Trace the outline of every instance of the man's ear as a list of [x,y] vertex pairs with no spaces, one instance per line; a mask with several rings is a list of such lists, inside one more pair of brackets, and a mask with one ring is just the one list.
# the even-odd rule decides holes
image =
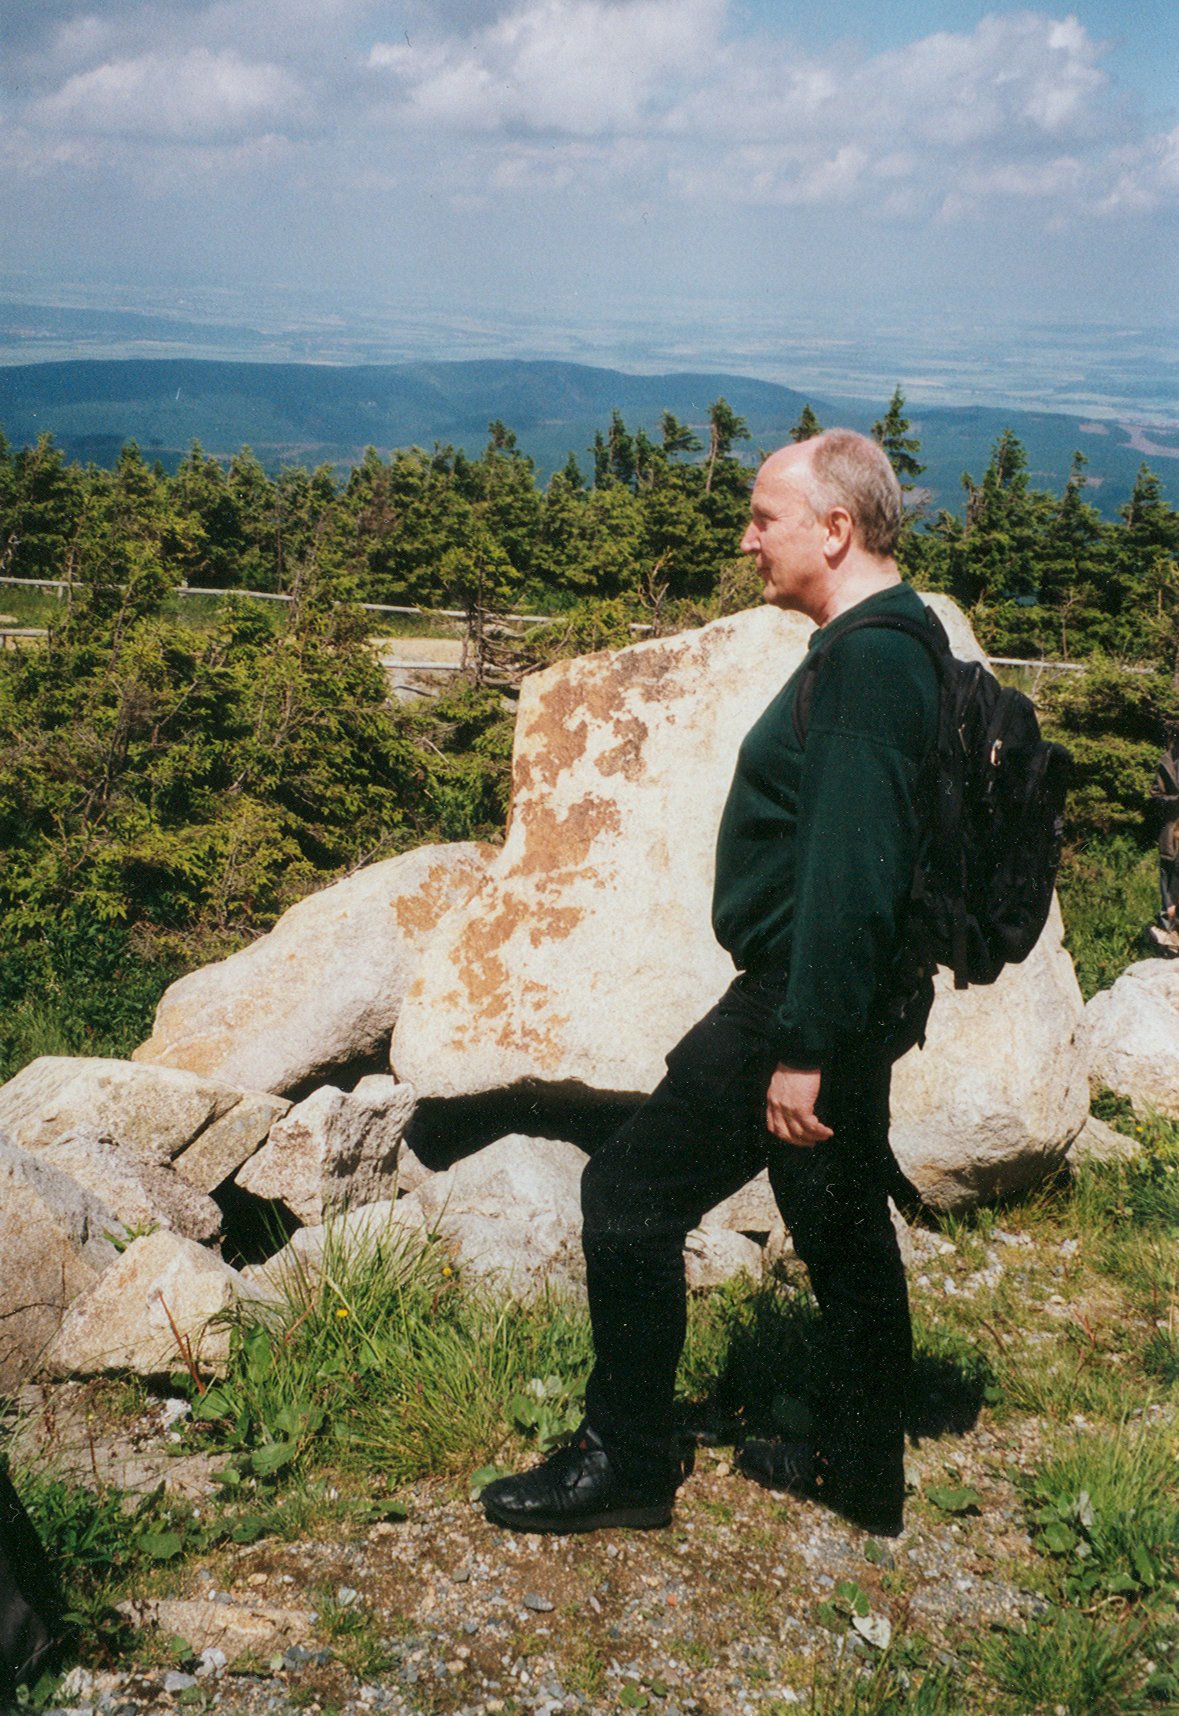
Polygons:
[[826,534],[824,546],[824,552],[827,558],[833,561],[841,556],[851,544],[854,533],[854,522],[850,513],[845,508],[837,506],[829,511],[826,521]]

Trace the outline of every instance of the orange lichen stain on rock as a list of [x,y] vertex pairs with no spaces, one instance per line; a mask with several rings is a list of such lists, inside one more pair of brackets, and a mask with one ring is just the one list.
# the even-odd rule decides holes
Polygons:
[[[399,928],[412,943],[432,933],[446,911],[470,897],[485,873],[485,864],[474,859],[460,867],[453,864],[439,863],[428,871],[416,893],[400,897],[391,904]],[[482,846],[480,852],[492,852],[493,848]]]
[[523,851],[508,874],[516,876],[543,874],[581,868],[598,836],[604,833],[618,834],[621,824],[619,809],[613,801],[594,794],[586,794],[562,815],[549,805],[533,801],[519,807],[518,815],[524,831]]
[[[518,1012],[506,1014],[496,1036],[496,1045],[505,1053],[527,1056],[537,1071],[551,1072],[559,1065],[563,1054],[564,1032],[569,1023],[569,1016],[550,1012],[552,995],[548,987],[533,980],[526,980],[521,987]],[[521,1015],[525,1007],[530,1007],[533,1013],[542,1016],[534,1023],[525,1023]]]
[[566,939],[586,915],[581,907],[537,906],[534,910],[532,923],[529,929],[529,939],[533,947],[538,948],[543,944]]
[[585,715],[584,700],[571,676],[563,675],[541,693],[524,735],[529,747],[527,754],[522,751],[515,759],[513,773],[515,790],[524,790],[538,780],[551,787],[563,772],[575,765],[585,753],[589,730]]
[[644,772],[643,747],[649,735],[649,729],[646,723],[636,717],[623,718],[617,716],[612,725],[619,742],[597,759],[598,772],[605,776],[621,773],[629,782],[641,779]]

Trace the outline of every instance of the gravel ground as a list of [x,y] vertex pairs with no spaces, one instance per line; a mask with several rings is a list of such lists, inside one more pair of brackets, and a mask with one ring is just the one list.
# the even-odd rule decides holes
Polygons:
[[[487,1525],[478,1506],[435,1484],[409,1490],[406,1522],[378,1524],[356,1540],[303,1543],[264,1541],[189,1573],[174,1595],[135,1612],[165,1636],[181,1633],[202,1656],[195,1673],[164,1669],[107,1674],[75,1669],[58,1694],[63,1710],[109,1713],[191,1708],[250,1713],[288,1711],[490,1713],[612,1712],[627,1708],[726,1716],[806,1702],[812,1681],[845,1655],[868,1664],[878,1655],[881,1617],[897,1637],[921,1636],[930,1659],[953,1654],[965,1638],[1033,1611],[1039,1600],[1018,1589],[1018,1568],[1030,1552],[1015,1493],[1005,1472],[1013,1447],[985,1430],[927,1443],[910,1456],[915,1492],[902,1538],[878,1543],[813,1504],[768,1494],[732,1471],[723,1451],[703,1450],[668,1531],[554,1538],[513,1535]],[[840,1581],[855,1581],[869,1601],[876,1645],[841,1622],[835,1633],[815,1618]],[[979,1490],[980,1512],[952,1519],[924,1499],[920,1489],[952,1480]]]

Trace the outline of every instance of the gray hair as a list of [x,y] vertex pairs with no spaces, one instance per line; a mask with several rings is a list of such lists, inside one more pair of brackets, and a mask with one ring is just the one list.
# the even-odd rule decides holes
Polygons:
[[848,429],[834,428],[811,439],[807,444],[810,457],[797,476],[816,515],[823,517],[836,507],[844,508],[851,516],[856,536],[865,552],[882,557],[892,556],[899,537],[903,514],[903,501],[900,486],[887,455],[874,439]]

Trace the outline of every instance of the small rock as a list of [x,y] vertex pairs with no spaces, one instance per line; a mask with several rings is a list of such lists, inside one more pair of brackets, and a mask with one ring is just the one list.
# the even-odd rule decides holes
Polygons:
[[163,1677],[163,1689],[169,1693],[175,1693],[187,1690],[197,1684],[196,1676],[175,1670],[168,1670]]
[[524,1606],[531,1611],[539,1613],[547,1613],[553,1610],[554,1604],[548,1599],[541,1595],[533,1593],[526,1593],[523,1599]]
[[349,1607],[355,1603],[359,1594],[355,1588],[342,1584],[337,1590],[336,1595],[338,1603],[343,1607]]
[[201,1653],[196,1673],[199,1678],[219,1676],[224,1670],[228,1660],[225,1652],[217,1647],[208,1647]]

